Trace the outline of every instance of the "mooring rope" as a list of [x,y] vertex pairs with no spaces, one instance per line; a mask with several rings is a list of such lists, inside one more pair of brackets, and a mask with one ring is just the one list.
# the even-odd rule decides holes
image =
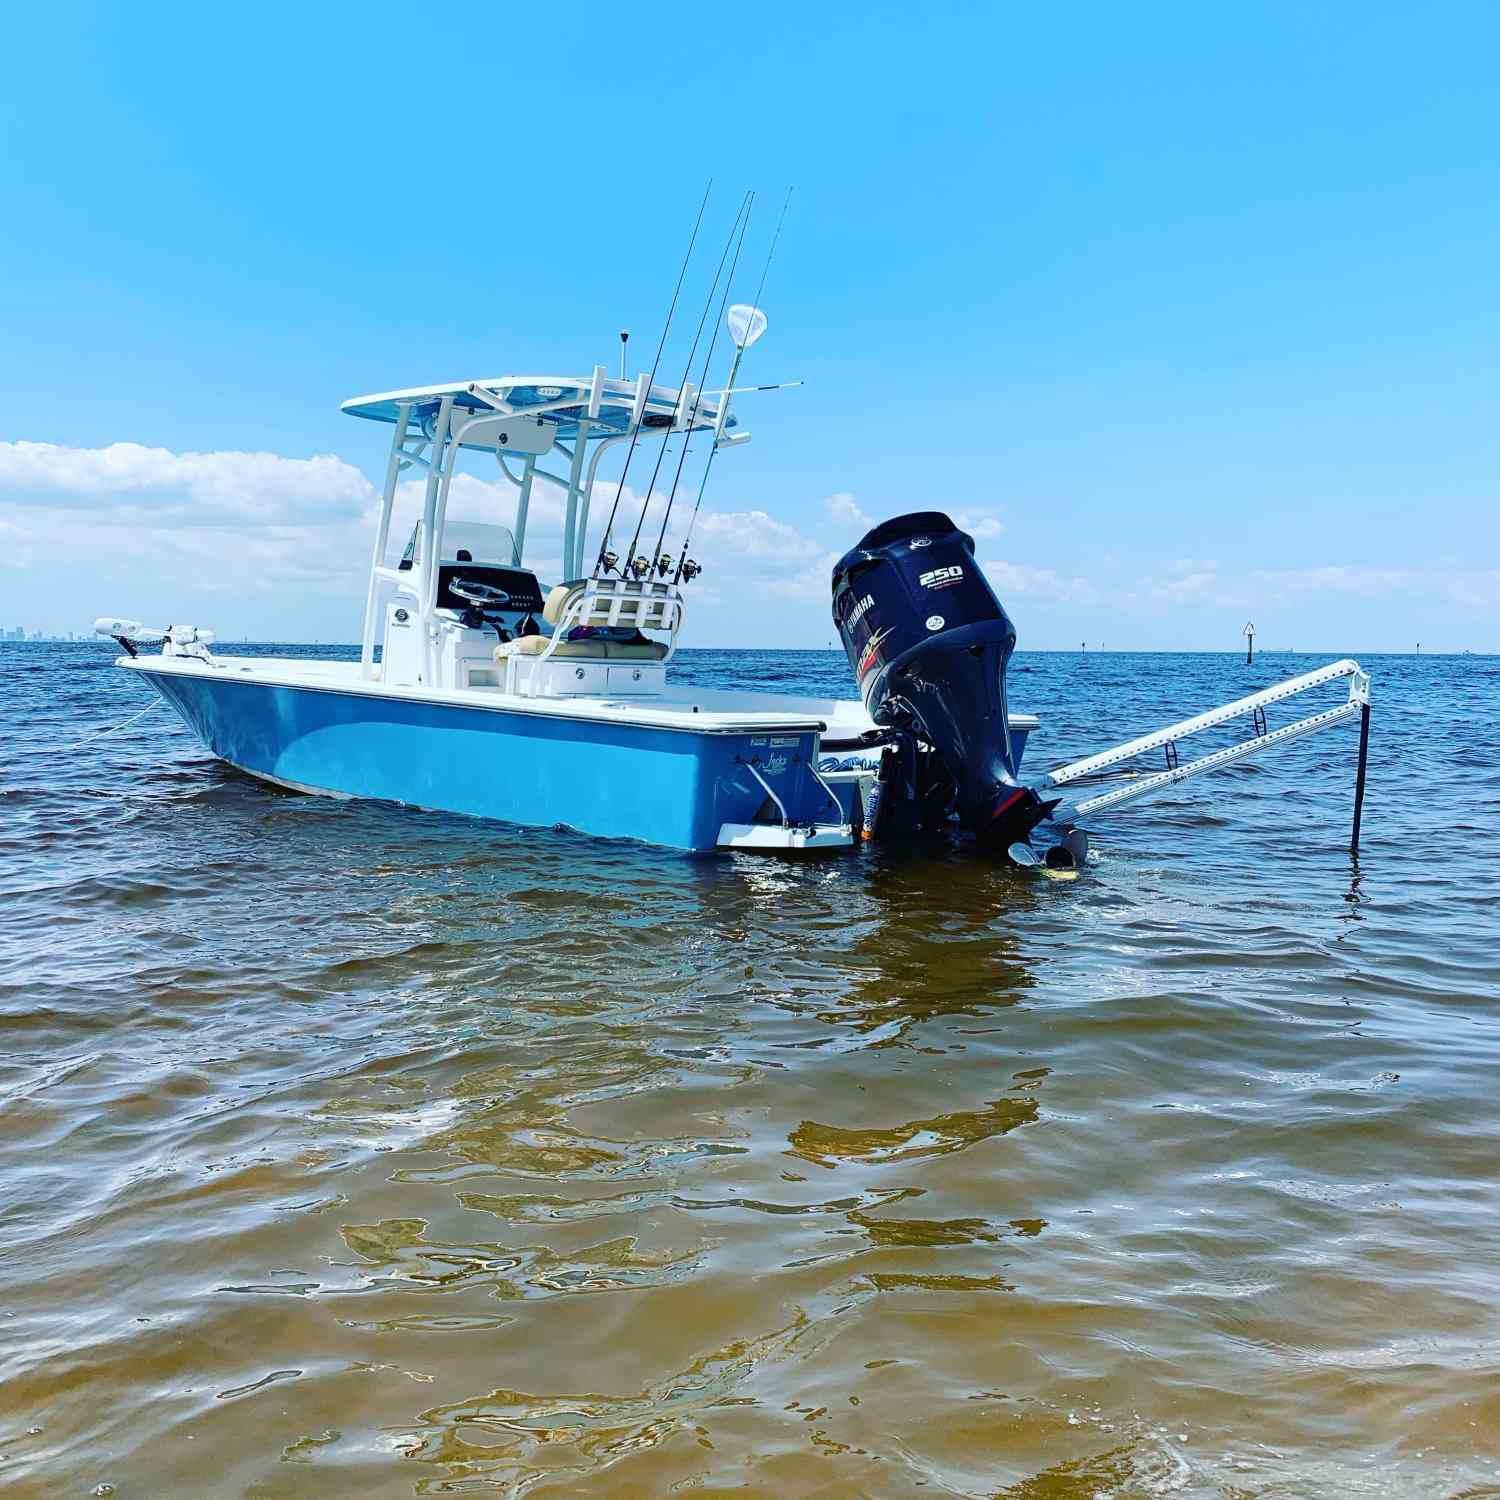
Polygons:
[[96,740],[104,738],[128,727],[142,718],[148,713],[161,706],[162,699],[153,699],[145,707],[122,722],[111,727],[86,736],[82,739],[67,747],[63,753],[70,753]]

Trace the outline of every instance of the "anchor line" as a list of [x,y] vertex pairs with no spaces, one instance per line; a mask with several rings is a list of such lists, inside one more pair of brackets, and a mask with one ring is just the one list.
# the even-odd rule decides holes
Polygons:
[[[686,385],[702,334],[735,235],[754,195],[747,191],[738,210],[713,280],[706,297],[703,310],[684,367],[679,387],[679,408],[681,399],[681,388]],[[635,557],[645,519],[668,446],[668,434],[664,434],[650,480],[645,489],[635,529],[621,573],[622,577],[627,576]],[[683,449],[684,455],[691,436],[692,427],[691,420],[683,436]]]
[[[697,239],[713,182],[711,177],[705,189],[679,274],[648,380],[647,401],[654,382],[686,274]],[[608,547],[612,528],[645,413],[643,411],[634,425],[617,489],[611,508],[592,576],[598,578]]]
[[64,749],[62,753],[71,753],[94,741],[114,734],[128,727],[162,705],[162,699],[155,698],[143,708],[120,723],[113,726],[86,736]]
[[[702,474],[694,506],[684,538],[673,580],[674,587],[680,581],[687,554],[719,443],[716,437],[710,449]],[[782,230],[793,190],[789,186],[757,287],[753,305],[758,307]],[[729,392],[733,387],[744,351],[744,347],[738,347],[725,388],[726,392],[722,400],[726,402],[730,399]]]
[[[664,511],[652,559],[653,574],[659,565],[666,532],[688,452],[688,438],[693,430],[700,410],[704,385],[723,322],[725,308],[748,227],[754,195],[752,191],[746,195],[737,241],[732,228],[731,234],[734,250],[716,314],[714,330],[703,359],[688,425]],[[715,287],[710,289],[710,303],[718,280],[716,276]],[[726,242],[725,257],[729,254],[730,242]],[[724,261],[722,257],[719,270],[723,271]],[[705,318],[709,304],[705,303]]]

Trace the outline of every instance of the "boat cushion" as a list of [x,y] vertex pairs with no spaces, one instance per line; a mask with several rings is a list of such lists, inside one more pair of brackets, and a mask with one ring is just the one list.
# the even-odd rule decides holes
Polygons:
[[[542,654],[551,641],[551,637],[538,634],[518,638],[496,647],[494,653],[496,659],[501,660],[508,656],[519,655],[537,656]],[[599,643],[587,641],[573,642],[560,642],[553,654],[557,656],[598,658],[602,654]]]
[[668,648],[665,643],[646,640],[632,642],[607,642],[605,647],[608,660],[662,660],[667,656]]
[[542,610],[543,618],[550,624],[555,626],[560,622],[567,604],[573,594],[584,587],[584,580],[576,580],[571,582],[561,583],[551,589]]
[[[592,638],[584,640],[559,642],[552,655],[556,657],[589,658],[596,660],[638,660],[657,661],[666,658],[668,648],[665,643],[651,641],[631,642],[610,641]],[[493,654],[498,661],[516,655],[540,656],[546,648],[551,637],[536,635],[519,638],[497,646]]]

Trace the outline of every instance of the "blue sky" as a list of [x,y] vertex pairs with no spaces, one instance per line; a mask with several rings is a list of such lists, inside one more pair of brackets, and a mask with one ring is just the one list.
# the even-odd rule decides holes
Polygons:
[[[621,325],[647,364],[703,182],[716,176],[700,285],[744,186],[761,193],[741,296],[751,290],[786,185],[796,189],[764,300],[772,324],[744,373],[807,385],[741,405],[755,441],[716,464],[692,644],[824,645],[829,637],[826,567],[871,518],[936,506],[966,517],[1026,647],[1233,648],[1249,616],[1266,646],[1309,650],[1500,649],[1498,187],[1500,12],[1485,4],[1330,6],[814,7],[31,6],[8,16],[6,87],[0,94],[0,622],[83,630],[98,612],[200,621],[234,635],[350,640],[358,628],[370,481],[383,470],[382,434],[337,412],[354,393],[510,371],[612,369]],[[697,305],[665,362],[675,381]]]

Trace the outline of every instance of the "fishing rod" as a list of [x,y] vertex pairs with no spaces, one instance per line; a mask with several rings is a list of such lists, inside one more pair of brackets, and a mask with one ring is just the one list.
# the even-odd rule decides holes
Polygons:
[[[694,429],[703,398],[703,387],[713,355],[750,219],[750,205],[753,201],[753,194],[747,194],[747,208],[739,228],[738,238],[720,299],[710,343],[704,356],[688,424],[689,436]],[[688,436],[685,437],[663,515],[651,564],[651,572],[664,575],[671,566],[671,559],[663,555],[664,539],[688,452]]]
[[[679,387],[679,410],[682,388],[687,384],[694,358],[737,230],[743,239],[742,221],[746,225],[754,193],[747,191],[737,212],[707,296],[697,329],[685,363]],[[621,573],[622,578],[630,576],[645,519],[667,449],[667,434],[663,439],[652,474],[644,493],[635,531]],[[691,419],[683,436],[683,452],[685,456],[692,429]],[[648,576],[655,560],[637,575]]]
[[[729,310],[728,325],[736,346],[736,352],[726,384],[726,394],[722,397],[719,415],[720,432],[727,423],[727,404],[745,351],[763,335],[767,325],[766,317],[758,306],[787,213],[792,192],[789,186],[756,291],[755,302],[747,306],[737,305]],[[682,579],[686,570],[689,581],[701,570],[696,563],[689,563],[688,549],[716,454],[720,445],[719,432],[716,432],[704,468],[695,502],[673,579],[674,586]]]
[[[713,183],[710,177],[704,193],[676,285],[648,380],[647,401],[655,378],[702,221]],[[641,411],[634,425],[626,455],[625,462],[611,509],[592,576],[596,579],[606,564],[610,535],[645,412]]]

